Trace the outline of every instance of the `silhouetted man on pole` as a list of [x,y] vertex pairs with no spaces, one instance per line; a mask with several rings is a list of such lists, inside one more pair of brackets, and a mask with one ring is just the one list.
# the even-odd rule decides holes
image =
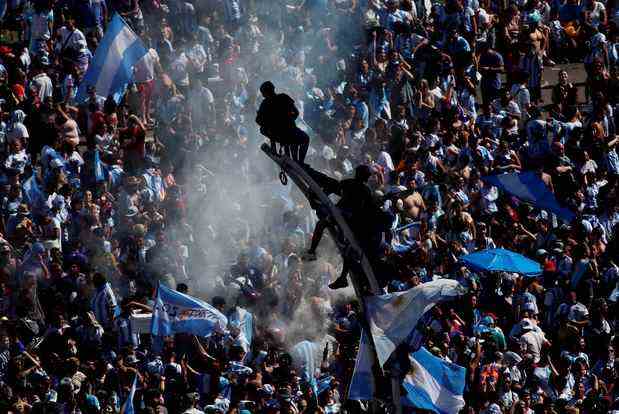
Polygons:
[[309,136],[303,131],[296,126],[296,120],[299,114],[294,101],[291,97],[283,93],[277,94],[275,91],[275,87],[272,82],[268,81],[261,85],[260,90],[264,98],[257,113],[256,123],[260,126],[260,132],[270,139],[272,152],[277,153],[276,141],[284,148],[285,154],[289,156],[296,161],[303,164],[309,145]]
[[[333,193],[341,196],[337,206],[351,229],[356,239],[373,268],[377,268],[381,254],[380,249],[383,231],[388,230],[393,219],[388,213],[382,211],[369,186],[368,182],[372,174],[371,169],[366,165],[361,165],[355,168],[354,178],[338,181],[324,178],[321,174],[309,169],[309,174],[323,185],[323,190],[328,194]],[[328,224],[327,217],[322,216],[318,210],[319,219],[314,230],[310,248],[303,256],[303,260],[315,260],[317,248]],[[348,286],[347,275],[351,267],[349,258],[344,258],[343,268],[340,276],[328,286],[332,289],[338,289]]]

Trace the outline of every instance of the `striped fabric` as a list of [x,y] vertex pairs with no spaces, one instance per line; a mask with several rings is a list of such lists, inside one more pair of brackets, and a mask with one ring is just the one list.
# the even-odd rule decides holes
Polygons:
[[96,50],[95,55],[78,89],[76,98],[77,102],[83,102],[88,98],[87,89],[90,85],[95,87],[97,95],[105,97],[112,95],[118,103],[127,85],[133,78],[133,67],[147,52],[141,40],[117,13],[110,23],[104,36]]

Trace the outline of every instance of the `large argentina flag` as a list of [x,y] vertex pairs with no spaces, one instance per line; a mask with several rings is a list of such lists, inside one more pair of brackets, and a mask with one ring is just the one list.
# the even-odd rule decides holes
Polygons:
[[406,396],[402,398],[403,405],[410,406],[440,414],[456,414],[464,407],[465,403],[463,396],[465,385],[466,369],[462,367],[436,357],[423,347],[410,355],[411,370],[404,380],[403,385],[407,392]]
[[568,209],[559,204],[554,195],[541,179],[535,172],[529,171],[520,173],[510,173],[494,175],[482,177],[482,180],[514,196],[523,201],[529,203],[538,208],[548,210],[564,220],[571,221],[576,215]]
[[151,334],[154,336],[169,336],[178,333],[188,333],[200,336],[208,336],[215,332],[224,332],[228,322],[227,318],[220,312],[209,304],[198,299],[181,293],[159,284],[157,289],[157,293],[151,321]]
[[97,95],[105,97],[112,95],[116,102],[120,101],[127,85],[133,79],[133,66],[148,52],[140,39],[119,15],[115,14],[107,28],[104,36],[96,50],[94,57],[78,89],[76,98],[79,103],[87,100],[87,87],[95,86]]
[[403,343],[411,337],[421,317],[435,305],[442,301],[454,298],[465,293],[465,288],[455,280],[447,279],[440,279],[422,284],[406,291],[377,296],[372,296],[366,299],[367,316],[379,363],[382,367],[399,344]]

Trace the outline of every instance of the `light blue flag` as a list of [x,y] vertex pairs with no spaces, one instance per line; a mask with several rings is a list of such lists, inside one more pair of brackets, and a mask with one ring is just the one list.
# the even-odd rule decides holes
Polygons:
[[119,14],[115,14],[107,28],[104,36],[97,48],[93,59],[78,89],[76,97],[77,102],[83,102],[88,98],[87,89],[90,85],[95,87],[97,95],[105,97],[112,95],[118,104],[127,85],[133,78],[133,66],[148,52],[143,43]]
[[105,174],[104,165],[100,158],[100,155],[99,150],[95,150],[94,159],[94,169],[95,181],[98,182],[105,181]]
[[134,378],[131,388],[126,401],[121,409],[121,414],[134,414],[135,412],[133,404],[133,400],[135,395],[137,384],[137,375],[135,375]]
[[402,397],[402,404],[441,414],[456,414],[466,405],[463,396],[465,384],[466,369],[437,357],[423,347],[414,353],[410,354],[411,370],[404,380],[403,385],[407,392],[406,396]]
[[482,177],[482,180],[516,197],[525,202],[529,203],[538,208],[548,210],[565,220],[569,222],[576,216],[573,212],[559,204],[554,195],[541,179],[535,172],[528,171],[520,173],[510,173],[494,175]]
[[399,344],[405,342],[411,335],[421,317],[436,304],[442,301],[453,298],[465,293],[465,288],[456,281],[449,279],[440,279],[424,283],[406,291],[377,296],[369,296],[366,301],[366,307],[370,329],[381,368]]
[[370,340],[367,331],[362,330],[361,335],[359,349],[348,393],[348,399],[353,400],[357,400],[368,401],[373,399],[375,392],[375,383],[372,368],[374,360],[370,346]]
[[230,325],[235,327],[241,331],[237,339],[238,344],[242,347],[245,352],[249,352],[251,345],[253,337],[253,315],[249,312],[243,308],[237,306],[236,308],[230,317]]
[[154,336],[168,336],[178,333],[188,333],[200,336],[208,336],[215,332],[224,332],[228,322],[226,317],[220,312],[209,304],[201,300],[168,288],[161,284],[158,284],[157,293],[151,323],[151,334]]

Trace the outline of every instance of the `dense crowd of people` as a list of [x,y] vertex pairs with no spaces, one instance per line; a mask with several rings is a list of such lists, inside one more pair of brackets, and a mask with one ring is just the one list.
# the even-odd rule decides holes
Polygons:
[[[286,188],[276,181],[278,172],[258,149],[264,140],[254,122],[260,102],[259,86],[267,79],[296,102],[299,128],[312,139],[304,162],[339,181],[353,176],[357,166],[364,165],[366,193],[392,220],[371,254],[384,292],[403,291],[438,278],[454,278],[468,289],[466,296],[433,307],[421,328],[424,346],[435,355],[467,368],[464,411],[472,413],[603,413],[619,411],[618,307],[619,293],[619,163],[617,129],[619,8],[615,0],[445,0],[441,2],[402,0],[0,0],[0,413],[119,413],[136,378],[135,411],[142,413],[327,413],[367,411],[368,402],[347,399],[363,321],[361,305],[350,291],[328,289],[344,265],[331,239],[310,243],[318,219],[309,204],[290,183]],[[207,338],[186,334],[152,338],[146,325],[157,283],[203,299],[227,315],[242,307],[254,315],[250,343],[235,323]],[[134,67],[134,80],[119,101],[89,86],[86,99],[78,99],[78,89],[114,12],[120,14],[145,43],[149,53]],[[576,218],[569,222],[517,199],[482,180],[485,175],[533,171]],[[461,265],[461,255],[500,246],[537,260],[544,270],[541,276],[478,272]],[[305,340],[320,344],[315,388],[305,378],[294,345]],[[371,410],[392,410],[391,387],[380,383]],[[556,79],[545,79],[544,67],[567,64]],[[585,71],[585,84],[571,83],[574,71]],[[408,190],[402,199],[383,196]]]

